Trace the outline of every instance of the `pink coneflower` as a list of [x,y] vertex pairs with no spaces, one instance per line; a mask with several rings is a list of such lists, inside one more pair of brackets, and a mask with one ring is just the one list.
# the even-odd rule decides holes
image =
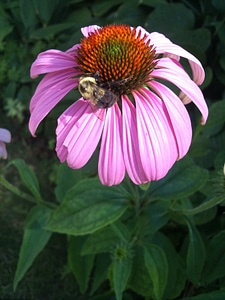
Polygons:
[[0,129],[0,158],[6,159],[7,157],[7,152],[6,148],[5,143],[9,143],[11,140],[11,134],[7,129],[1,128]]
[[[100,148],[98,166],[99,179],[102,183],[109,186],[118,184],[124,179],[125,171],[136,185],[163,178],[177,160],[181,159],[187,152],[190,146],[192,137],[192,129],[189,115],[184,105],[192,101],[198,108],[202,115],[201,123],[205,124],[208,114],[208,109],[201,91],[198,86],[204,81],[204,71],[200,62],[191,54],[173,43],[163,35],[156,32],[149,33],[141,27],[134,28],[124,25],[113,25],[101,27],[95,25],[80,29],[84,36],[80,43],[65,52],[54,50],[50,50],[40,53],[31,68],[31,77],[35,77],[40,74],[47,73],[38,86],[30,104],[30,117],[29,128],[33,136],[40,122],[63,97],[71,90],[78,87],[79,79],[86,76],[92,79],[91,87],[101,88],[102,96],[105,90],[110,96],[115,95],[117,100],[109,105],[104,97],[96,96],[96,90],[87,100],[82,97],[73,103],[58,119],[56,152],[61,162],[66,161],[69,167],[76,169],[84,166],[90,158],[100,141]],[[190,64],[193,80],[179,63],[180,57],[186,58]],[[179,95],[165,85],[167,81],[173,84]]]

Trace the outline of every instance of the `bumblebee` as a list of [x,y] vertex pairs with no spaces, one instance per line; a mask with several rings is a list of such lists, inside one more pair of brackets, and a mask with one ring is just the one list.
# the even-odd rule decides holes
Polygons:
[[119,98],[116,94],[109,90],[103,87],[101,87],[99,81],[97,77],[85,76],[83,76],[79,78],[78,89],[80,93],[85,100],[90,100],[90,103],[96,107],[97,108],[108,108],[112,106],[113,106],[113,104],[119,100]]

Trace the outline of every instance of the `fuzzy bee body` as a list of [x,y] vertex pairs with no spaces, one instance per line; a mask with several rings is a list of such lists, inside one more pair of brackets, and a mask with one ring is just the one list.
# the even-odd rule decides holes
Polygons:
[[119,100],[118,96],[111,91],[98,85],[98,83],[95,77],[88,76],[84,76],[80,78],[78,85],[78,89],[82,96],[85,100],[89,100],[91,104],[95,106],[97,108],[108,108],[112,106],[113,106],[113,104]]

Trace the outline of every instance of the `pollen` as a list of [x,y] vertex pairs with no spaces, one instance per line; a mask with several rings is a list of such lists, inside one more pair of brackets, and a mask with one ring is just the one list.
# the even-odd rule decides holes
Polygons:
[[137,31],[136,29],[126,25],[109,25],[93,31],[89,36],[82,39],[80,45],[78,52],[77,60],[83,74],[98,74],[99,81],[102,86],[111,90],[119,95],[126,94],[143,85],[150,77],[150,73],[154,69],[156,64],[155,61],[156,56],[154,47],[150,44],[150,40],[147,35],[141,35],[141,31]]

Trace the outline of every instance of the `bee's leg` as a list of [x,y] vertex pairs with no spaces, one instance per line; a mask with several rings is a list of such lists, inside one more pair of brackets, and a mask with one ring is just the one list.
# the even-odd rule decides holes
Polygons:
[[94,73],[94,77],[95,79],[97,84],[99,85],[101,83],[99,71],[96,71],[95,75]]

